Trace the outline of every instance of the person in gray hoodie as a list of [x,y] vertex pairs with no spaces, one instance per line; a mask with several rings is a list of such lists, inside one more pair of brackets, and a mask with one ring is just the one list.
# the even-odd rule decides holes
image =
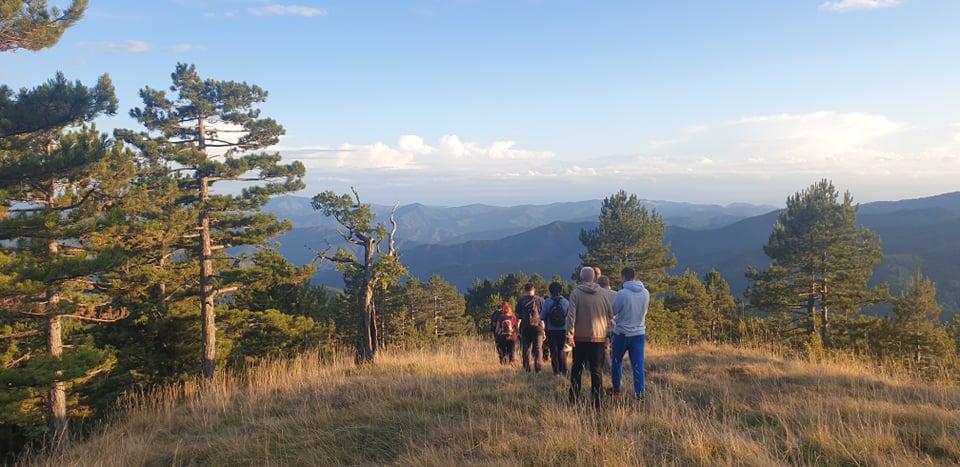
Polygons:
[[634,269],[627,267],[622,270],[622,276],[624,281],[623,288],[618,292],[613,303],[614,326],[611,361],[612,365],[611,372],[613,391],[614,395],[619,394],[621,386],[623,359],[624,355],[629,352],[634,381],[634,392],[637,399],[641,401],[644,393],[644,358],[645,336],[645,320],[649,305],[650,295],[642,282],[636,279],[636,274]]

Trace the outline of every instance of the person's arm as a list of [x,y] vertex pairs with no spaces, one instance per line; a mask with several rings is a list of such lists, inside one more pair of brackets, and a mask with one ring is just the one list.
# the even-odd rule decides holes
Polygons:
[[612,315],[615,320],[618,317],[622,310],[623,304],[623,299],[620,293],[617,293],[613,302],[612,311]]
[[566,317],[566,324],[565,329],[568,342],[572,345],[576,320],[576,316],[577,312],[576,307],[577,306],[574,294],[571,294],[569,310]]

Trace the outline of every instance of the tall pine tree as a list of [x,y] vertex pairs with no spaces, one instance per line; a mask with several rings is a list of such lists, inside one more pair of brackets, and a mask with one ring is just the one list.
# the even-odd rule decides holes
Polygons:
[[867,287],[874,269],[883,260],[879,237],[867,229],[857,225],[857,205],[848,191],[842,196],[830,181],[823,180],[788,198],[786,209],[780,212],[764,251],[771,260],[770,266],[762,272],[752,268],[746,274],[752,283],[746,293],[753,307],[763,312],[783,314],[799,330],[806,330],[807,335],[818,339],[821,345],[828,343],[830,312],[849,314],[858,311],[865,305],[881,300],[884,291]]
[[[216,364],[216,339],[215,306],[217,299],[237,290],[237,285],[226,282],[223,269],[233,265],[225,248],[259,244],[291,227],[288,222],[278,222],[273,216],[259,211],[270,196],[302,189],[304,166],[298,162],[282,165],[280,154],[261,151],[276,143],[284,130],[275,120],[261,117],[257,105],[267,99],[267,92],[258,86],[242,82],[202,79],[194,65],[178,64],[171,76],[172,82],[169,92],[146,87],[140,91],[143,107],[133,109],[130,114],[148,130],[143,133],[124,132],[124,137],[150,159],[158,160],[168,176],[175,179],[182,194],[176,202],[180,210],[187,210],[195,216],[192,246],[183,252],[199,265],[198,281],[202,328],[202,375],[208,379],[214,376]],[[218,193],[213,190],[214,185],[226,182],[246,182],[238,195]]]
[[[63,341],[85,325],[114,321],[123,315],[103,292],[107,276],[125,262],[126,252],[109,239],[127,219],[116,201],[123,195],[135,169],[131,153],[86,123],[97,116],[113,114],[117,106],[109,80],[105,75],[94,89],[78,83],[68,84],[60,74],[54,80],[31,90],[21,90],[16,100],[7,100],[0,110],[0,121],[20,122],[7,118],[11,108],[16,116],[29,109],[23,105],[30,102],[35,113],[42,114],[47,109],[56,109],[55,120],[44,125],[43,131],[21,132],[0,139],[0,191],[4,208],[0,222],[0,309],[9,332],[3,337],[18,341],[17,349],[5,360],[2,381],[7,388],[27,395],[31,389],[45,384],[49,388],[46,400],[49,436],[53,445],[60,445],[67,433],[67,384],[109,364],[109,355],[87,345],[68,345]],[[33,115],[25,120],[43,121],[43,115]],[[63,100],[77,105],[66,110]]]
[[666,277],[666,269],[676,264],[676,258],[671,254],[669,245],[664,243],[665,224],[658,212],[648,210],[634,193],[629,195],[622,190],[603,200],[598,227],[580,232],[580,241],[587,249],[580,257],[582,265],[587,266],[600,267],[603,274],[608,275],[615,287],[621,283],[620,272],[623,267],[635,268],[638,278],[654,288],[662,285]]

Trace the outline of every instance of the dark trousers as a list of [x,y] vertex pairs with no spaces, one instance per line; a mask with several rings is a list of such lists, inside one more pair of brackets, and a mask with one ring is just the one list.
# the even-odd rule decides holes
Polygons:
[[576,341],[573,351],[573,361],[571,371],[571,384],[569,396],[572,402],[579,400],[581,389],[581,377],[584,365],[589,365],[591,381],[591,391],[594,407],[599,409],[601,404],[602,384],[601,362],[604,358],[605,342],[594,342]]
[[531,369],[531,359],[534,371],[540,372],[542,365],[542,352],[543,330],[537,327],[530,326],[521,328],[520,337],[522,361],[523,368],[529,372]]
[[563,350],[566,340],[566,332],[563,330],[546,330],[547,342],[551,360],[551,364],[554,374],[561,374],[565,375],[567,372],[567,365],[565,352]]
[[515,359],[516,338],[510,338],[496,337],[495,341],[499,359],[501,364],[514,363]]

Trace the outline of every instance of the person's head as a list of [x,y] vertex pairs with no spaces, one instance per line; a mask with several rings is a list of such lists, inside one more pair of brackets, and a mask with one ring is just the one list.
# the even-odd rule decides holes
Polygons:
[[590,267],[583,267],[580,271],[579,277],[582,283],[593,283],[596,279],[596,274],[594,268]]
[[630,267],[626,267],[622,269],[621,274],[624,281],[631,281],[635,280],[636,276],[636,273],[634,269]]
[[600,276],[597,280],[598,285],[602,288],[607,289],[611,288],[611,283],[609,277],[607,276]]
[[531,283],[527,282],[524,286],[524,291],[526,295],[528,295],[532,296],[536,294],[536,290],[535,286]]
[[559,296],[562,292],[563,287],[561,283],[556,281],[550,283],[549,288],[550,296],[555,297]]
[[505,301],[501,303],[501,313],[504,315],[512,315],[513,313],[512,307],[510,306],[509,302]]
[[595,280],[600,279],[598,278],[602,277],[602,273],[600,268],[595,266],[596,267],[593,267],[595,274]]

